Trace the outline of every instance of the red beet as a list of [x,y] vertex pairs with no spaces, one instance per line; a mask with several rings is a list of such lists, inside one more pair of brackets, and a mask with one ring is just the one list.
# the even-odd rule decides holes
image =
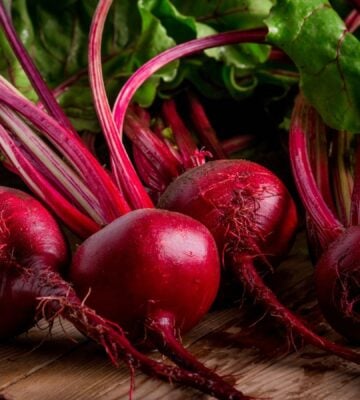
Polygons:
[[319,303],[324,316],[333,328],[342,335],[353,341],[360,342],[360,245],[360,226],[353,226],[346,229],[323,253],[316,266],[315,275],[316,288]]
[[176,321],[176,328],[184,332],[194,327],[209,309],[215,298],[219,286],[220,272],[219,259],[215,243],[211,235],[203,225],[191,218],[177,213],[154,209],[140,209],[124,215],[93,235],[81,244],[74,256],[70,272],[70,278],[80,296],[86,296],[88,292],[87,303],[105,317],[120,324],[133,337],[144,340],[144,324],[147,319],[162,318],[162,314],[171,313]]
[[53,272],[58,272],[62,270],[68,260],[68,249],[60,229],[48,211],[30,196],[18,190],[0,187],[0,293],[0,338],[11,337],[24,331],[33,325],[38,303],[35,296],[46,290],[46,283],[41,287],[41,282],[37,285],[35,281],[43,269]]
[[307,342],[352,361],[359,362],[360,356],[350,350],[332,343],[317,335],[279,301],[271,290],[264,282],[258,270],[260,266],[262,271],[280,260],[287,252],[292,242],[297,225],[297,217],[295,205],[285,186],[273,173],[258,164],[244,160],[218,160],[190,170],[172,182],[159,200],[159,207],[188,214],[203,223],[213,233],[225,264],[242,284],[249,295],[262,303],[269,313],[291,332],[297,333]]
[[196,325],[209,309],[217,294],[220,278],[220,264],[216,244],[211,234],[205,226],[192,218],[178,213],[154,209],[137,209],[114,221],[82,243],[75,253],[70,270],[70,278],[79,294],[87,299],[87,304],[106,317],[122,326],[128,333],[131,339],[141,343],[155,344],[158,349],[184,368],[198,373],[219,384],[223,390],[216,395],[231,398],[243,396],[184,349],[179,340],[180,336]]

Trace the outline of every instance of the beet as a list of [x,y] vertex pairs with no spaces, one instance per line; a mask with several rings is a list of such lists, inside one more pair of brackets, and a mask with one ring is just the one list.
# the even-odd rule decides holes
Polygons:
[[[153,345],[179,365],[191,371],[197,372],[215,381],[219,381],[219,376],[201,363],[181,345],[180,337],[197,324],[210,308],[217,294],[220,280],[220,263],[215,241],[206,227],[194,219],[182,214],[156,209],[138,209],[116,220],[89,238],[80,245],[74,256],[70,271],[70,278],[79,294],[87,299],[87,304],[106,317],[122,326],[132,340],[140,344]],[[229,393],[234,396],[235,390],[228,386]]]
[[265,309],[287,329],[291,338],[293,333],[297,334],[306,342],[347,359],[359,363],[360,356],[351,350],[335,344],[315,334],[300,318],[296,316],[279,301],[276,296],[263,280],[261,274],[281,260],[289,249],[297,228],[297,216],[295,204],[283,183],[269,170],[255,163],[244,160],[217,160],[187,171],[171,183],[163,194],[158,204],[160,208],[168,209],[189,215],[203,223],[213,234],[225,265],[243,286],[248,294],[263,305]]
[[360,339],[360,249],[360,226],[351,226],[333,242],[330,245],[323,253],[316,266],[315,273],[316,290],[320,307],[325,317],[332,327],[339,333],[352,341],[359,343]]

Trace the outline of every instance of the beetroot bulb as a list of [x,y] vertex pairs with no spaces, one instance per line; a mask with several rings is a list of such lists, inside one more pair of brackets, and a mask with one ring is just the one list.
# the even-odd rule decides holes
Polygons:
[[[341,210],[331,207],[331,202],[319,185],[312,168],[309,145],[321,126],[321,134],[326,135],[327,131],[326,127],[320,116],[300,93],[295,102],[291,120],[289,144],[290,156],[295,181],[301,199],[311,221],[317,241],[319,245],[318,257],[315,261],[315,283],[317,296],[319,304],[325,318],[333,329],[349,340],[360,343],[360,335],[359,296],[360,295],[359,256],[360,226],[360,147],[358,142],[355,151],[355,164],[351,177],[354,181],[351,190],[344,191],[343,186],[331,187],[331,193],[341,192],[341,206],[350,208],[349,216],[345,219]],[[334,152],[333,157],[342,158],[344,153],[334,146]],[[323,159],[316,159],[319,164],[324,165]],[[336,185],[336,178],[328,182]],[[339,169],[344,177],[345,169]]]
[[[5,339],[24,332],[32,326],[41,318],[46,318],[50,323],[57,317],[61,317],[69,321],[84,334],[98,343],[105,349],[113,363],[117,365],[119,357],[123,358],[131,368],[139,368],[150,376],[185,384],[222,399],[250,399],[218,379],[205,378],[195,372],[191,372],[154,361],[138,351],[130,343],[120,327],[100,316],[82,302],[68,282],[64,281],[59,274],[65,267],[68,262],[68,249],[60,229],[52,216],[42,204],[26,193],[12,188],[0,187],[0,211],[1,219],[0,242],[0,311],[1,315],[0,326],[0,338]],[[212,250],[214,272],[211,290],[216,290],[218,274],[215,254]],[[204,309],[214,294],[210,293],[203,303]],[[196,322],[190,318],[189,324]],[[211,278],[207,281],[210,285]],[[114,299],[110,300],[114,305]]]
[[134,343],[154,345],[175,362],[187,369],[201,373],[215,380],[219,380],[218,376],[202,364],[183,347],[178,338],[196,325],[209,309],[217,295],[220,279],[220,263],[215,241],[206,227],[197,221],[183,214],[153,208],[135,210],[116,220],[84,241],[78,248],[73,258],[70,270],[70,279],[80,296],[87,296],[87,304],[105,317],[121,325]]
[[85,296],[91,290],[87,298],[87,304],[96,308],[101,315],[120,324],[133,339],[144,340],[145,328],[146,323],[159,324],[169,316],[177,322],[175,327],[185,333],[197,324],[213,303],[219,287],[220,274],[219,259],[215,242],[206,228],[197,221],[187,216],[163,210],[151,209],[139,209],[127,214],[96,233],[81,244],[74,255],[70,271],[70,278],[79,294]]
[[258,164],[244,160],[217,160],[187,171],[171,183],[161,197],[157,206],[189,215],[203,223],[213,234],[225,265],[243,286],[248,295],[260,302],[269,313],[291,332],[298,334],[304,341],[359,364],[360,357],[357,353],[318,336],[280,302],[272,291],[264,282],[257,268],[261,267],[270,268],[280,260],[288,250],[292,242],[297,225],[297,215],[295,205],[289,193],[281,181],[271,172]]

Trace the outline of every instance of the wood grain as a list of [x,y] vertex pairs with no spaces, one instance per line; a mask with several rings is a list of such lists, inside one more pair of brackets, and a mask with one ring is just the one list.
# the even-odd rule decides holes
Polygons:
[[[207,365],[214,368],[246,393],[263,398],[270,398],[282,400],[356,400],[360,398],[360,368],[309,346],[301,347],[301,343],[294,338],[290,340],[271,318],[249,302],[242,302],[240,293],[237,300],[228,308],[218,306],[191,332],[183,338],[184,344]],[[27,333],[0,346],[0,394],[9,400],[124,400],[129,398],[130,375],[126,365],[116,369],[109,362],[101,349],[89,341],[67,323],[57,321],[50,336],[45,324],[34,328]],[[315,301],[312,280],[313,269],[307,255],[304,235],[299,235],[293,250],[287,259],[274,273],[269,283],[288,306],[299,313],[316,328],[319,333],[342,343],[342,339],[328,328],[322,318]],[[136,373],[134,400],[167,400],[210,399],[196,391],[157,381]],[[298,347],[293,351],[293,343]],[[153,352],[154,357],[160,356]]]

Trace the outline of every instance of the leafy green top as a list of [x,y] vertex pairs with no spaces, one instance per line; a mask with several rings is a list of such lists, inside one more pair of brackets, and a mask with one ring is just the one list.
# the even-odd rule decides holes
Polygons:
[[269,40],[285,51],[295,63],[300,72],[300,85],[305,95],[310,102],[320,113],[327,124],[336,129],[360,133],[360,43],[356,37],[349,33],[340,17],[326,0],[278,0],[266,21],[269,29]]

